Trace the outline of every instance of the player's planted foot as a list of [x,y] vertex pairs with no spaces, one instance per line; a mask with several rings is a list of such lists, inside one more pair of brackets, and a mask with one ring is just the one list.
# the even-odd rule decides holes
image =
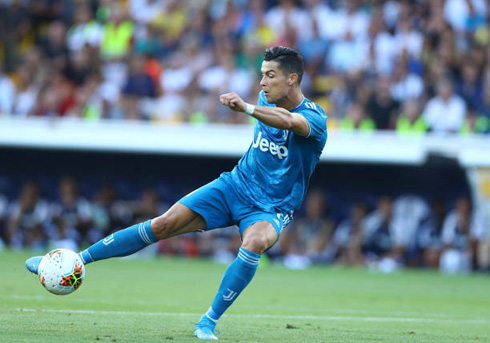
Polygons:
[[38,274],[38,271],[39,265],[43,257],[44,256],[35,256],[26,260],[26,266],[27,270],[34,274]]
[[216,321],[215,321],[210,318],[205,314],[204,314],[196,325],[196,327],[194,330],[195,336],[200,339],[205,339],[216,340],[219,338],[214,334],[218,332],[215,331]]

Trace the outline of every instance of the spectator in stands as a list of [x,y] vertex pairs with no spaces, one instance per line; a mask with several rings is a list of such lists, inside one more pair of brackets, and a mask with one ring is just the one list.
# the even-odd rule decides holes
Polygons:
[[89,202],[78,194],[78,187],[74,177],[66,176],[59,181],[59,200],[53,203],[52,202],[50,211],[56,228],[67,234],[66,238],[74,240],[80,243],[85,242],[91,244],[96,242],[102,237],[100,232],[93,229],[93,220],[91,214],[91,207]]
[[318,75],[323,69],[324,60],[328,50],[328,42],[320,36],[317,20],[313,18],[311,23],[312,27],[312,33],[310,37],[301,37],[298,41],[298,50],[303,56],[305,65],[309,70],[310,75]]
[[48,79],[49,73],[48,66],[43,62],[43,58],[39,48],[33,47],[27,50],[22,59],[22,68],[27,68],[31,73],[33,82],[41,88],[45,84],[47,77]]
[[365,220],[367,213],[367,208],[365,204],[361,202],[357,202],[352,206],[349,218],[341,222],[336,228],[334,236],[334,245],[337,250],[336,263],[355,266],[364,265],[364,257],[362,249],[363,241],[363,221]]
[[61,217],[54,217],[50,225],[48,223],[49,238],[48,242],[49,248],[47,249],[63,248],[75,251],[79,251],[79,242],[81,241],[79,232],[73,227],[67,226],[67,222]]
[[340,127],[342,131],[347,132],[351,132],[355,131],[365,133],[372,133],[376,127],[374,121],[369,117],[365,113],[363,106],[359,103],[354,103],[347,112],[346,116],[341,119]]
[[403,102],[407,100],[414,99],[420,99],[424,92],[424,86],[423,79],[419,75],[408,70],[408,56],[399,60],[396,66],[395,72],[390,87],[390,91],[392,98],[399,102]]
[[490,119],[490,78],[484,85],[482,96],[482,100],[479,107],[476,110],[478,114]]
[[430,52],[431,47],[437,47],[441,41],[441,37],[444,32],[452,31],[452,28],[444,18],[443,1],[433,1],[428,4],[427,8],[429,15],[425,19],[423,23],[424,26],[423,31],[425,35],[426,40],[424,45],[427,52]]
[[157,96],[157,86],[152,78],[147,73],[145,69],[145,57],[141,55],[133,57],[130,62],[130,72],[125,84],[122,89],[123,97],[120,99],[125,119],[143,119],[145,112],[144,107],[145,101],[149,101],[150,107],[153,103],[152,99]]
[[366,110],[368,114],[374,121],[378,130],[385,130],[394,128],[396,117],[398,113],[400,105],[399,102],[393,99],[390,92],[391,80],[385,77],[378,77],[373,94],[372,94],[368,100]]
[[333,116],[336,119],[340,119],[345,116],[348,110],[352,105],[353,99],[353,95],[346,80],[340,77],[333,80],[334,84],[330,94],[330,101],[332,108],[332,115],[328,116],[330,120]]
[[[156,215],[162,211],[166,211],[169,207],[167,203],[160,201],[158,193],[154,189],[148,188],[141,191],[140,198],[129,203],[130,211],[132,215],[131,226],[142,221],[142,218],[148,218]],[[138,253],[139,255],[152,256],[158,253],[158,251],[167,253],[180,254],[190,256],[197,256],[199,253],[196,246],[194,236],[190,235],[176,237],[167,244],[163,243],[146,248],[145,250]]]
[[383,75],[389,75],[393,73],[395,56],[397,51],[397,44],[392,34],[385,27],[383,18],[383,10],[378,6],[374,11],[370,24],[368,34],[368,51],[369,60],[366,67],[368,73],[371,73]]
[[[130,223],[129,218],[125,223],[121,223],[120,218],[126,214],[125,211],[126,207],[123,207],[122,214],[118,213],[118,209],[116,206],[116,200],[117,194],[115,188],[110,184],[103,184],[97,191],[93,199],[90,203],[91,216],[93,220],[93,227],[105,237],[118,228]],[[127,217],[132,217],[131,213],[127,213]]]
[[64,17],[65,4],[67,5],[66,1],[62,0],[38,0],[31,3],[29,7],[32,20],[36,28],[38,29],[47,23],[55,20],[66,19],[70,19]]
[[129,0],[129,8],[131,16],[137,23],[142,24],[148,24],[156,20],[161,13],[165,8],[166,0]]
[[416,234],[416,241],[419,264],[425,267],[434,268],[438,268],[440,256],[443,247],[442,238],[443,225],[446,214],[446,208],[443,200],[439,199],[435,199],[431,205],[431,210],[426,218],[424,218]]
[[179,52],[172,55],[169,60],[168,65],[165,65],[164,73],[162,72],[159,79],[161,88],[164,94],[183,94],[187,88],[188,88],[195,77],[196,73],[193,69],[191,64],[187,64],[186,62],[191,62],[187,58],[184,53]]
[[443,250],[440,260],[440,268],[442,272],[451,273],[467,272],[479,267],[477,257],[478,247],[488,234],[486,224],[483,217],[475,210],[467,197],[461,197],[456,202],[455,209],[448,214],[444,221],[442,236]]
[[417,100],[412,99],[404,102],[402,108],[402,110],[397,120],[396,129],[397,133],[404,135],[421,135],[425,134],[428,129],[428,126],[425,121],[423,117]]
[[86,81],[76,90],[72,107],[67,111],[66,116],[75,117],[90,120],[99,120],[103,115],[103,101],[98,91],[100,85],[98,77],[94,75],[87,75]]
[[406,51],[410,57],[417,60],[421,58],[422,51],[424,38],[421,32],[417,31],[413,26],[412,20],[408,17],[400,18],[400,19],[395,29],[395,34],[394,38],[396,42],[396,48],[398,57],[402,56]]
[[403,231],[404,227],[398,224],[395,219],[392,198],[388,196],[382,196],[379,200],[376,210],[369,214],[363,223],[363,250],[365,255],[366,263],[371,266],[374,266],[385,272],[390,272],[397,268],[403,261],[403,256],[406,250],[407,244],[405,234]]
[[467,111],[467,107],[463,99],[454,93],[452,83],[449,79],[440,79],[437,84],[437,95],[429,100],[423,112],[424,118],[432,131],[439,133],[455,133],[461,128]]
[[137,55],[132,58],[130,62],[130,72],[125,85],[122,90],[124,95],[130,96],[134,96],[140,98],[147,97],[154,98],[157,94],[157,90],[152,78],[146,73],[145,66],[146,61],[145,57],[141,55]]
[[0,87],[1,91],[0,92],[0,115],[10,115],[12,111],[14,104],[14,100],[16,96],[16,90],[15,86],[13,82],[9,76],[3,73],[3,67],[0,61]]
[[103,25],[100,49],[101,58],[105,61],[120,61],[126,58],[129,54],[131,50],[131,46],[133,39],[135,27],[133,22],[128,19],[124,8],[119,3],[113,3],[110,8],[110,14],[109,21]]
[[68,64],[69,51],[66,45],[66,27],[64,23],[60,21],[54,21],[49,25],[46,39],[42,42],[41,49],[42,53],[44,57],[55,70],[61,70],[65,68]]
[[472,108],[468,108],[467,114],[463,123],[458,133],[465,135],[466,134],[485,134],[490,132],[490,120],[487,116],[480,115]]
[[422,199],[419,195],[407,193],[409,194],[403,194],[396,198],[393,207],[393,227],[395,228],[393,236],[393,240],[396,246],[397,245],[400,252],[399,256],[396,258],[399,263],[405,265],[412,265],[416,264],[417,256],[418,255],[417,236],[418,230],[425,218],[429,216],[430,212],[430,208],[423,198]]
[[482,236],[483,238],[479,241],[477,249],[477,257],[478,269],[479,271],[490,272],[490,214],[487,207],[486,212],[484,207],[480,208],[477,216],[479,217],[481,222],[486,229],[487,230],[482,231]]
[[479,71],[477,66],[474,61],[469,60],[461,66],[461,77],[459,81],[456,85],[455,93],[462,97],[465,102],[469,108],[480,108],[483,97],[483,86]]
[[197,81],[199,86],[205,97],[204,103],[208,103],[212,110],[206,111],[211,122],[226,122],[228,118],[229,114],[228,110],[218,106],[218,104],[215,100],[219,94],[228,89],[235,89],[238,94],[246,99],[250,96],[250,92],[252,88],[252,82],[255,80],[248,71],[235,65],[231,52],[222,52],[218,57],[219,63],[200,74]]
[[443,61],[438,61],[434,56],[427,65],[427,71],[424,76],[425,85],[426,93],[423,100],[422,107],[423,109],[427,104],[427,100],[433,97],[437,94],[437,86],[439,81],[443,79],[447,79],[450,74],[450,70],[448,64]]
[[126,199],[119,194],[115,186],[111,184],[104,184],[97,191],[91,204],[92,217],[94,222],[94,228],[102,232],[107,235],[133,223],[134,215],[132,211],[133,206],[138,200]]
[[7,239],[6,218],[8,203],[7,197],[5,195],[0,192],[0,252],[6,244]]
[[188,58],[182,53],[179,52],[172,55],[169,59],[168,64],[164,66],[164,69],[160,75],[159,82],[162,94],[156,101],[157,105],[153,106],[147,108],[148,116],[155,120],[172,122],[177,121],[183,117],[188,101],[186,97],[188,89],[194,86],[196,75],[191,64],[186,64]]
[[28,5],[25,1],[14,0],[12,1],[3,1],[0,5],[0,42],[3,46],[3,50],[2,50],[5,68],[8,73],[13,72],[18,65],[19,57],[24,53],[23,49],[28,45],[30,40],[32,40],[31,33],[32,27]]
[[304,9],[298,6],[294,0],[280,0],[278,5],[268,10],[265,16],[265,22],[277,36],[277,40],[274,44],[285,45],[282,43],[296,44],[298,39],[309,39],[312,35],[312,28],[311,26],[312,22],[307,13]]
[[[261,47],[266,46],[273,45],[277,38],[276,32],[267,24],[266,19],[266,5],[263,1],[259,0],[252,0],[248,2],[248,10],[245,16],[243,24],[244,24],[244,28],[248,34],[243,35],[244,39],[249,40]],[[258,48],[259,51],[262,48]]]
[[18,117],[24,117],[28,116],[33,115],[35,110],[38,96],[39,92],[39,86],[33,78],[33,74],[30,68],[25,66],[21,66],[18,71],[19,84],[18,85],[16,94],[13,100],[12,114]]
[[179,44],[180,39],[182,38],[186,28],[189,23],[189,17],[190,11],[186,8],[190,6],[186,3],[178,0],[166,0],[163,9],[159,11],[158,15],[152,23],[153,27],[161,31],[161,40],[162,48],[161,55],[169,54],[175,51]]
[[180,49],[182,53],[178,55],[181,64],[191,69],[193,76],[201,73],[213,64],[214,56],[210,47],[205,45],[204,42],[200,41],[199,38],[191,34],[187,34],[183,40]]
[[66,38],[66,44],[69,49],[72,56],[86,47],[98,50],[102,36],[102,27],[99,22],[96,21],[88,5],[83,3],[75,10],[75,17],[73,25],[68,30]]
[[246,98],[249,97],[252,85],[253,78],[248,71],[237,66],[234,61],[231,52],[221,52],[217,58],[219,62],[217,65],[209,68],[200,75],[198,82],[200,87],[205,93],[222,92],[228,89],[236,89],[237,93]]
[[[336,30],[337,28],[332,28],[333,25],[331,25],[334,16],[334,12],[330,6],[325,1],[319,0],[304,0],[305,9],[308,15],[312,20],[312,29],[313,35],[315,35],[314,31],[317,30],[318,32],[318,36],[325,42],[329,42],[332,38],[332,30]],[[303,41],[308,38],[303,37],[299,37],[299,41]],[[308,55],[308,50],[304,52]]]
[[362,40],[367,34],[370,18],[363,7],[361,2],[357,0],[346,0],[335,10],[331,19],[334,24],[329,25],[334,32],[330,34],[335,40],[345,36],[349,32],[352,36],[354,40]]
[[326,59],[326,64],[333,73],[340,74],[345,74],[354,72],[364,69],[368,54],[368,45],[366,41],[361,39],[355,39],[355,37],[351,31],[347,30],[341,38],[334,41],[329,49]]
[[46,249],[47,234],[44,225],[49,221],[49,208],[47,202],[41,198],[39,187],[36,182],[30,181],[26,181],[22,186],[21,192],[18,197],[9,207],[7,211],[7,241],[13,249],[19,249],[25,247],[42,251]]
[[83,86],[87,79],[99,74],[100,64],[98,58],[97,60],[96,50],[91,49],[87,44],[84,47],[77,51],[73,53],[70,62],[65,70],[64,68],[64,73],[69,80],[73,82],[77,86]]
[[141,222],[141,218],[147,218],[152,217],[160,213],[164,213],[169,207],[169,205],[165,203],[160,201],[157,192],[153,189],[145,189],[141,192],[141,196],[139,200],[131,205],[132,208],[131,211],[133,214],[133,223],[137,223]]
[[326,215],[326,209],[325,194],[319,190],[312,190],[307,194],[305,206],[306,213],[304,218],[300,218],[293,222],[293,227],[287,231],[281,245],[285,255],[284,262],[287,267],[295,269],[300,269],[308,266],[312,263],[329,263],[335,258],[335,253],[331,248],[333,233],[333,223]]
[[71,109],[74,104],[75,98],[75,88],[72,82],[66,78],[64,74],[60,71],[52,71],[52,73],[46,84],[40,92],[38,96],[38,103],[35,112],[36,115],[44,117],[54,117],[63,116]]
[[444,15],[446,19],[456,31],[463,33],[464,31],[469,30],[479,21],[486,17],[488,8],[486,2],[481,0],[449,0],[444,2]]

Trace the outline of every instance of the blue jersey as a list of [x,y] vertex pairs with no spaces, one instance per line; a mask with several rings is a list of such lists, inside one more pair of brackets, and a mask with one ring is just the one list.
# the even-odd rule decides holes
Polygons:
[[[232,170],[231,175],[238,193],[252,200],[260,210],[269,211],[289,212],[300,207],[308,187],[309,181],[326,143],[327,137],[326,121],[327,117],[324,111],[315,103],[305,98],[300,105],[289,111],[301,114],[309,122],[310,132],[308,136],[304,137],[287,130],[278,129],[268,126],[257,120],[254,129],[254,139],[248,150],[243,156],[236,167]],[[276,106],[268,103],[262,90],[259,95],[258,106]]]

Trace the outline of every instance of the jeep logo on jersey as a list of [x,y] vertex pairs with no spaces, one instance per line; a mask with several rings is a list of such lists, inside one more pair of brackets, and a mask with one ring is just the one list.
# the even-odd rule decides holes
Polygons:
[[262,138],[262,133],[263,132],[259,131],[256,141],[253,141],[252,147],[257,148],[258,148],[262,151],[265,152],[269,151],[272,155],[277,155],[279,159],[283,159],[283,158],[288,156],[288,148],[282,145],[278,145],[273,142],[269,142],[266,138]]

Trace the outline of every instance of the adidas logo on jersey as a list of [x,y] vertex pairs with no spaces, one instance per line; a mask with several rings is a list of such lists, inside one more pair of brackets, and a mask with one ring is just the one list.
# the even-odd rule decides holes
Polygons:
[[273,142],[269,142],[266,138],[262,138],[262,133],[263,132],[259,131],[256,141],[253,141],[252,147],[254,148],[258,148],[262,151],[265,152],[269,151],[272,155],[276,156],[277,155],[279,159],[282,159],[288,156],[288,148],[282,145],[277,145]]

